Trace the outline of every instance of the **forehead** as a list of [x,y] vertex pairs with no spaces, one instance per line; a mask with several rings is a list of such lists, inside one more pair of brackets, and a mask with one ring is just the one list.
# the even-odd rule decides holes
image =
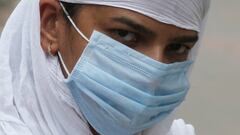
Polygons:
[[113,25],[117,23],[123,23],[129,21],[133,22],[132,23],[141,25],[157,34],[167,33],[171,35],[182,35],[180,34],[189,35],[195,35],[198,33],[197,32],[193,30],[189,30],[182,28],[176,26],[171,24],[167,24],[163,22],[160,22],[150,17],[134,11],[122,8],[116,7],[107,6],[95,5],[84,5],[84,10],[82,13],[81,11],[81,15],[90,16],[95,19],[91,21],[96,21],[96,23],[103,23],[108,26],[109,25]]

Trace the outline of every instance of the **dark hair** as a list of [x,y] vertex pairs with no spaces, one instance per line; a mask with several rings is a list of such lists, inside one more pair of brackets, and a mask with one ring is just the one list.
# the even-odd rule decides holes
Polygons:
[[74,15],[76,12],[79,6],[79,4],[70,3],[62,2],[62,3],[68,12],[70,16],[74,16]]
[[[62,2],[61,2],[66,9],[70,16],[74,18],[74,16],[79,8],[81,7],[81,5],[72,3]],[[62,12],[65,18],[70,25],[70,22],[64,12]]]

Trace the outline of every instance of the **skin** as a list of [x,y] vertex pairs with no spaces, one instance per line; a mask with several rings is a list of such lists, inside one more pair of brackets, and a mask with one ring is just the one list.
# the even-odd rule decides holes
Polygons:
[[[189,52],[198,39],[197,32],[180,28],[175,26],[162,23],[138,13],[128,10],[112,7],[88,5],[83,5],[72,18],[80,30],[89,38],[94,30],[99,31],[126,45],[135,50],[140,52],[153,59],[165,63],[171,63],[185,61],[188,57]],[[57,0],[40,0],[41,26],[41,45],[44,52],[48,53],[48,46],[51,46],[51,53],[57,57],[57,52],[60,52],[69,71],[71,72],[78,60],[87,44],[87,40],[86,42],[67,21]],[[67,77],[65,72],[63,69],[63,74]],[[93,134],[98,134],[93,130],[92,128]]]

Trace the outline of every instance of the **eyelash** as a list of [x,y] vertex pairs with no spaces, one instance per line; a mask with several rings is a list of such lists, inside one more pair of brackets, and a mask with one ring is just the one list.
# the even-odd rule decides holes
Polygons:
[[109,29],[110,33],[112,36],[114,38],[120,42],[131,47],[132,48],[134,48],[139,41],[140,37],[139,39],[140,35],[134,32],[128,31],[130,30],[118,29],[110,29],[110,31]]
[[[118,29],[114,28],[115,29],[108,29],[109,36],[129,47],[134,49],[138,46],[140,42],[145,42],[145,41],[144,37],[140,36],[142,35],[137,33],[129,30],[122,29]],[[168,45],[165,52],[166,52],[166,54],[169,58],[170,59],[175,62],[178,61],[182,61],[186,60],[193,46],[191,45],[179,43],[172,43]]]
[[170,44],[167,48],[167,52],[169,55],[184,56],[186,57],[189,53],[192,48],[191,46],[185,44],[181,44],[175,43],[174,44]]

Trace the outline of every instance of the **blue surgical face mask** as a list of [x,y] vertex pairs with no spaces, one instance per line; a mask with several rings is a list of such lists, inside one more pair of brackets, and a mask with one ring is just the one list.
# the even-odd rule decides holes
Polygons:
[[[65,68],[65,69],[69,76],[66,81],[66,84],[69,88],[81,112],[94,129],[102,135],[132,135],[146,129],[151,127],[165,118],[183,101],[189,88],[187,72],[192,62],[188,61],[170,64],[165,64],[154,60],[126,46],[99,32],[94,31],[89,41],[85,36],[88,42],[89,42],[70,75],[65,65],[59,52],[60,59]],[[68,16],[77,31],[80,32],[69,16]]]

